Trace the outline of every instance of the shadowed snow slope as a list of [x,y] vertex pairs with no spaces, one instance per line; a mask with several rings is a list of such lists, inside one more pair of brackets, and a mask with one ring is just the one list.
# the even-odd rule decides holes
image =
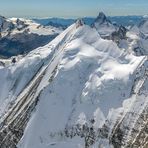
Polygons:
[[[1,74],[4,77],[0,81],[5,81],[6,78],[8,83],[4,83],[10,87],[2,86],[0,91],[6,89],[1,100],[8,98],[11,92],[15,99],[20,92],[24,93],[28,90],[22,89],[29,83],[31,83],[31,79],[40,68],[44,70],[44,66],[46,69],[45,73],[35,93],[34,97],[38,97],[39,101],[34,112],[32,114],[31,118],[26,127],[23,137],[18,145],[19,148],[47,148],[51,147],[62,148],[73,148],[86,146],[86,141],[78,134],[69,138],[63,134],[67,135],[65,129],[69,131],[77,125],[81,126],[84,125],[90,125],[90,120],[95,131],[102,128],[108,115],[111,110],[120,108],[125,100],[131,96],[132,90],[136,77],[135,73],[141,64],[145,61],[145,57],[137,57],[127,53],[123,50],[119,49],[116,44],[111,41],[101,39],[96,30],[78,21],[78,22],[68,28],[54,40],[43,48],[39,48],[29,54],[15,65],[13,65],[7,68],[0,69],[0,74],[4,71],[8,71],[9,78],[13,76],[14,78],[8,80],[8,76]],[[16,88],[11,86],[13,85],[14,81],[18,83]],[[116,113],[118,115],[118,109]]]

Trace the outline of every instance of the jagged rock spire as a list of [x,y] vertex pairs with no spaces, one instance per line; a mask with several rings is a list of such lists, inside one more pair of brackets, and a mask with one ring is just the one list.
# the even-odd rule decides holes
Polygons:
[[77,28],[84,25],[84,21],[81,19],[77,19],[76,22],[76,28]]
[[102,19],[106,19],[106,15],[102,12],[100,12],[97,18]]
[[96,22],[101,23],[99,24],[106,22],[104,21],[109,21],[106,16],[103,12],[100,12],[98,16],[95,21]]

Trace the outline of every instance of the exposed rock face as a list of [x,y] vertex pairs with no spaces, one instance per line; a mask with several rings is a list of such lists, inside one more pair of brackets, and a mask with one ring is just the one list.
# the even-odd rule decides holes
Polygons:
[[97,28],[96,29],[101,36],[101,37],[105,38],[109,37],[112,33],[116,31],[116,26],[113,25],[109,19],[107,19],[107,18],[103,12],[100,12],[98,16],[95,20],[93,24],[92,25],[93,28]]
[[97,28],[96,29],[102,38],[110,40],[112,40],[118,44],[119,44],[121,40],[126,39],[126,35],[127,29],[123,26],[122,25],[120,26],[116,25],[118,24],[113,24],[105,15],[103,12],[100,12],[98,16],[95,20],[93,24],[92,25],[93,28]]
[[113,32],[110,37],[110,39],[116,42],[117,43],[121,42],[119,41],[127,38],[126,37],[127,30],[124,26],[120,26],[117,30],[118,31]]
[[[101,25],[102,24],[109,24],[107,25],[111,24],[111,21],[107,19],[106,15],[102,12],[100,12],[95,21],[95,23],[97,23]],[[94,25],[95,25],[95,24],[94,23]]]
[[80,27],[84,25],[84,23],[82,19],[78,19],[76,22],[76,28]]
[[25,22],[19,19],[16,20],[16,25],[18,30],[21,30],[27,27],[28,25],[29,24],[25,24]]
[[43,77],[46,70],[41,73],[40,74],[40,69],[39,72],[35,75],[33,79],[32,78],[33,83],[26,87],[30,87],[29,91],[22,95],[22,94],[19,95],[16,100],[18,100],[18,102],[14,104],[12,104],[12,106],[9,111],[11,113],[6,114],[3,118],[4,118],[0,125],[0,147],[3,148],[9,148],[7,147],[16,148],[17,146],[17,144],[20,140],[23,135],[24,131],[25,128],[30,118],[31,114],[35,108],[36,105],[38,100],[38,98],[37,96],[34,100],[33,98],[34,96],[34,92],[37,91],[37,88]]

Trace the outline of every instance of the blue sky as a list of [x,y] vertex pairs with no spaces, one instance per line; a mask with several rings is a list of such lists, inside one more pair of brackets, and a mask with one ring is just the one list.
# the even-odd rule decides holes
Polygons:
[[97,15],[99,11],[103,11],[106,14],[110,16],[132,15],[141,15],[148,14],[148,0],[0,0],[0,14],[9,17],[13,16],[20,17],[64,17],[68,18],[73,17],[93,16]]

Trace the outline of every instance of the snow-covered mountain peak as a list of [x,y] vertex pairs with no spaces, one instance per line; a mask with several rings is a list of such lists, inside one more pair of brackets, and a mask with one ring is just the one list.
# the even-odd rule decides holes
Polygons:
[[93,28],[97,28],[96,29],[101,36],[103,37],[107,37],[111,35],[112,33],[116,31],[117,27],[118,26],[113,25],[109,19],[107,19],[107,18],[103,12],[102,12],[100,13],[99,13],[98,17],[97,17],[92,25]]
[[102,12],[100,12],[95,21],[97,23],[101,24],[106,22],[110,22],[107,18],[105,14]]
[[[86,25],[77,27],[77,22],[66,30],[51,43],[51,45],[56,43],[54,57],[51,61],[38,87],[36,92],[41,91],[41,93],[38,98],[39,102],[33,115],[25,131],[25,133],[19,145],[20,148],[27,147],[37,148],[52,146],[53,142],[57,148],[66,147],[78,147],[79,144],[84,148],[83,135],[81,140],[81,127],[86,126],[88,129],[93,128],[95,134],[105,123],[105,120],[107,120],[107,116],[111,110],[121,108],[124,100],[130,96],[135,77],[135,72],[140,64],[144,61],[144,57],[137,57],[130,55],[118,48],[114,42],[101,39],[96,30]],[[63,136],[67,139],[67,143],[64,142]],[[75,137],[77,137],[77,141],[75,144]],[[31,135],[35,132],[37,133],[33,136]],[[44,141],[37,140],[41,138]],[[119,114],[118,109],[116,114]],[[60,41],[58,44],[55,42]],[[50,135],[47,140],[48,135]]]
[[[138,66],[144,59],[144,57],[136,57],[132,55],[128,55],[125,51],[121,50],[114,42],[102,39],[96,30],[86,25],[76,26],[80,23],[75,23],[68,28],[51,42],[45,46],[37,49],[33,51],[13,66],[9,66],[9,70],[7,74],[11,77],[5,87],[0,89],[2,91],[7,88],[9,89],[5,93],[7,100],[12,99],[11,96],[16,97],[16,105],[19,105],[24,98],[28,101],[26,103],[22,102],[23,104],[20,111],[14,116],[7,118],[14,120],[19,116],[19,112],[24,111],[29,117],[28,105],[31,106],[37,103],[36,109],[33,113],[21,141],[18,146],[21,148],[25,147],[30,148],[44,148],[52,146],[53,142],[57,148],[66,147],[78,147],[79,144],[84,148],[83,135],[81,138],[81,128],[85,126],[89,129],[93,129],[95,133],[104,125],[108,114],[113,108],[116,109],[121,107],[124,100],[130,96],[131,91],[135,77],[134,73]],[[1,81],[7,81],[7,75],[6,77],[1,74],[3,77]],[[75,144],[75,137],[77,137],[77,141]],[[12,84],[15,86],[12,90]],[[6,102],[0,105],[6,105]],[[64,142],[65,137],[67,142]],[[36,133],[35,136],[31,134]],[[0,71],[2,73],[5,71]]]
[[[142,116],[137,114],[140,110],[139,114],[147,108],[143,108],[147,105],[146,96],[147,74],[146,70],[147,66],[147,58],[144,56],[135,56],[124,49],[120,49],[116,43],[111,40],[102,39],[97,29],[84,24],[80,19],[45,46],[36,49],[8,66],[0,66],[0,85],[0,95],[1,122],[0,127],[0,146],[8,147],[29,148],[47,148],[51,147],[62,148],[78,148],[99,147],[111,147],[111,143],[116,147],[123,145],[130,135],[136,128],[133,124],[129,117],[133,114],[133,110],[138,109],[134,113],[137,119]],[[106,31],[108,27],[110,32],[112,24],[104,23],[98,26]],[[122,35],[126,32],[124,27],[116,29],[117,36]],[[120,130],[125,131],[125,134],[120,133]],[[125,126],[125,119],[129,125]],[[120,137],[123,137],[123,144],[122,142]],[[3,116],[4,111],[8,112]],[[122,126],[124,128],[116,130]],[[99,17],[104,18],[102,14]],[[142,103],[143,105],[138,105]]]

